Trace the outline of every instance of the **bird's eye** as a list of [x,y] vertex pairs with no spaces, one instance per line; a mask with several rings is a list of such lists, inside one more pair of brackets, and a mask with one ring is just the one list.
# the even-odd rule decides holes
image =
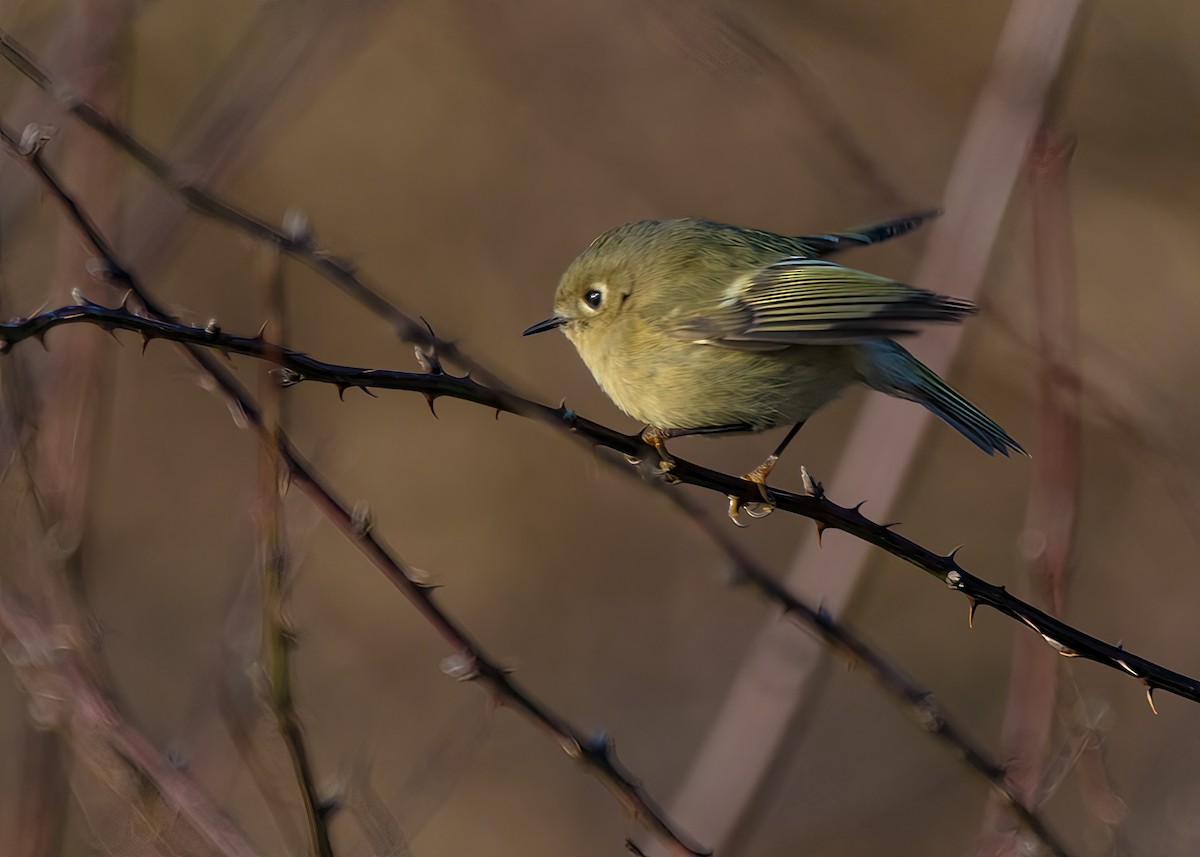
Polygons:
[[586,292],[584,296],[584,301],[591,309],[597,309],[601,304],[603,300],[603,294],[600,290],[592,289]]

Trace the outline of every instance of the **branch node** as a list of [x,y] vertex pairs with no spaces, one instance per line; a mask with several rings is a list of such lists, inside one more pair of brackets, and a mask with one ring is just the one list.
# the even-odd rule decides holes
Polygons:
[[351,522],[354,534],[358,538],[363,538],[369,535],[374,526],[373,517],[368,506],[365,502],[359,501],[353,508],[351,515]]
[[439,666],[442,672],[460,682],[477,680],[481,675],[478,666],[477,659],[471,654],[464,652],[460,652],[448,656],[443,659]]
[[287,209],[282,220],[282,231],[290,246],[299,249],[313,247],[314,237],[310,219],[305,211],[298,207],[292,206]]
[[335,814],[342,809],[342,801],[340,797],[335,795],[330,795],[319,800],[316,806],[317,814],[322,821],[328,823]]
[[963,580],[962,574],[956,570],[952,570],[947,573],[944,579],[948,587],[952,589],[958,590],[962,588]]
[[[284,367],[279,367],[269,370],[269,373],[277,377],[279,386],[284,388],[294,386],[300,383],[304,380],[304,376],[299,372],[293,369]],[[346,387],[339,385],[338,388],[340,399]],[[148,342],[150,337],[146,334],[146,341]]]
[[21,156],[31,160],[36,158],[44,147],[57,132],[57,127],[50,125],[40,125],[36,123],[29,123],[24,128],[18,143],[18,151]]

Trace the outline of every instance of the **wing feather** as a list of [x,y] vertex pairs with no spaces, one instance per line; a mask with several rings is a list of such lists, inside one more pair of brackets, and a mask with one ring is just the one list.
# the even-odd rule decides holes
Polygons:
[[797,236],[795,240],[799,241],[815,256],[823,256],[848,249],[879,243],[905,234],[919,227],[942,213],[940,209],[931,209],[837,233]]
[[914,334],[922,323],[956,322],[975,311],[974,305],[967,301],[938,294],[822,260],[791,257],[765,267],[738,282],[724,299],[692,315],[676,319],[667,330],[672,337],[742,348],[784,347],[788,345],[848,343]]

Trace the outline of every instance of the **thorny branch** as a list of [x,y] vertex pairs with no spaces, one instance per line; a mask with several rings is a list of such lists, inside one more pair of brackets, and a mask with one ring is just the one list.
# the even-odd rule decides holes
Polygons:
[[[198,343],[178,342],[185,355],[213,381],[216,389],[238,412],[263,445],[279,457],[290,478],[355,545],[380,569],[455,651],[443,666],[455,678],[480,682],[500,704],[510,705],[558,741],[561,747],[601,781],[637,819],[679,854],[704,855],[709,853],[678,831],[640,784],[617,760],[613,744],[607,735],[588,736],[532,696],[509,677],[509,673],[433,601],[432,588],[372,531],[370,523],[337,496],[280,430],[269,431],[258,404],[226,367]],[[132,272],[120,262],[115,251],[39,155],[47,139],[36,126],[31,126],[19,141],[8,129],[0,125],[0,146],[27,165],[103,262],[103,274],[112,285],[126,290],[158,325],[177,325],[177,321],[150,296]]]
[[[432,404],[439,396],[461,399],[512,413],[506,398],[469,379],[452,376],[438,368],[428,374],[334,366],[267,341],[260,335],[244,338],[223,332],[213,324],[203,329],[133,315],[126,307],[106,308],[89,302],[82,305],[55,309],[30,318],[0,323],[0,353],[25,339],[42,338],[53,327],[74,323],[92,323],[108,331],[127,330],[142,334],[144,346],[156,338],[212,348],[226,353],[253,356],[277,364],[281,385],[292,386],[306,380],[333,383],[341,392],[352,387],[369,391],[371,387],[422,392]],[[794,596],[712,522],[687,496],[672,491],[665,494],[712,537],[735,564],[734,583],[748,586],[807,627],[851,661],[863,665],[878,684],[907,709],[920,726],[956,750],[965,763],[985,779],[1017,818],[1058,857],[1067,853],[1039,817],[1022,803],[1008,782],[1004,769],[991,760],[950,722],[931,692],[921,687],[849,629]],[[554,409],[526,400],[520,409],[539,409],[603,446],[629,454],[646,451],[639,435],[626,436],[581,418],[564,407]],[[679,468],[706,474],[721,480],[734,479],[679,460]],[[844,515],[857,513],[834,506],[819,495],[815,497],[788,496],[800,500],[818,499]],[[707,487],[714,486],[680,471],[680,480]],[[780,504],[783,508],[813,517],[810,513]],[[850,531],[834,522],[828,525]]]
[[[110,309],[89,302],[79,306],[65,307],[0,325],[0,350],[31,337],[40,337],[57,325],[85,322],[111,329],[138,331],[147,340],[159,338],[275,362],[280,368],[280,381],[287,386],[309,381],[335,385],[339,391],[385,389],[419,392],[431,402],[444,395],[507,412],[532,414],[557,421],[596,444],[628,456],[638,458],[655,454],[638,434],[626,435],[578,415],[564,405],[557,408],[499,393],[467,376],[457,377],[438,370],[429,373],[351,367],[328,363],[267,342],[261,335],[250,337],[227,334],[212,324],[202,329],[134,315],[124,306]],[[1091,660],[1141,680],[1150,696],[1157,688],[1200,703],[1200,682],[1082,632],[967,571],[956,559],[957,550],[941,555],[894,531],[891,526],[874,522],[861,513],[862,504],[843,508],[826,497],[817,484],[809,495],[770,488],[772,499],[779,510],[811,518],[821,533],[828,529],[844,531],[924,570],[967,598],[971,617],[979,606],[988,606],[1030,627],[1061,655]],[[761,499],[756,485],[736,476],[720,473],[677,457],[670,475],[679,481],[752,502]]]
[[[317,785],[313,762],[295,702],[292,656],[296,636],[286,612],[292,567],[286,544],[286,519],[280,486],[287,477],[283,462],[267,448],[260,446],[258,484],[260,513],[262,580],[262,646],[268,703],[281,738],[286,747],[301,796],[312,857],[333,857],[329,823],[331,805],[323,801]],[[282,267],[277,253],[271,253],[264,304],[273,327],[285,341],[286,319],[284,308]],[[285,426],[284,412],[278,385],[259,384],[265,430],[272,435]]]
[[[735,563],[741,578],[769,600],[776,603],[849,658],[871,665],[870,673],[884,689],[912,712],[916,721],[952,747],[968,765],[987,780],[1003,802],[1011,807],[1016,817],[1056,855],[1066,854],[1037,815],[1019,801],[1007,782],[1003,769],[974,747],[935,704],[931,693],[920,687],[831,618],[793,597],[723,534],[718,534],[704,514],[673,491],[665,493],[708,533]],[[128,297],[119,309],[110,309],[90,303],[77,307],[65,307],[0,327],[0,354],[22,339],[33,336],[42,339],[53,326],[90,321],[112,332],[118,327],[142,333],[145,345],[155,336],[186,345],[209,347],[268,360],[280,365],[283,384],[294,384],[306,379],[333,381],[342,393],[351,386],[368,391],[372,384],[361,381],[364,375],[373,380],[381,373],[320,363],[303,354],[266,342],[261,333],[254,337],[237,337],[222,333],[214,322],[200,331],[163,318],[148,318],[128,311]],[[398,373],[406,382],[435,381],[427,387],[395,387],[424,391],[431,408],[439,395],[463,398],[562,426],[570,430],[580,429],[574,414],[564,408],[553,409],[504,391],[486,388],[467,378],[456,378],[443,372],[438,354],[440,340],[422,329],[422,341],[431,344],[419,349],[430,370],[428,374]],[[615,449],[614,442],[641,448],[640,436],[627,437],[606,428],[596,435],[600,427],[585,420],[582,435]],[[629,805],[628,784],[618,785],[620,777],[599,776]],[[45,182],[53,179],[33,152],[25,156]],[[407,318],[362,283],[357,287],[402,318]],[[106,255],[110,278],[122,268]],[[212,210],[237,212],[216,200]],[[445,389],[437,381],[462,384],[464,388]],[[613,759],[606,762],[613,772],[624,775]],[[660,816],[661,812],[643,795],[641,799]],[[663,832],[652,822],[646,826],[661,836]],[[76,219],[86,225],[86,216],[76,210]],[[123,277],[135,298],[130,275]],[[271,227],[266,227],[271,235],[283,235]],[[346,373],[345,381],[336,380],[340,372]],[[643,809],[635,809],[634,814],[643,818]],[[682,844],[666,836],[668,844]],[[465,388],[479,394],[473,399]],[[255,425],[261,436],[266,430]],[[257,222],[245,215],[246,222]]]
[[[59,87],[19,46],[0,30],[0,53],[45,91],[61,100],[68,111],[135,159],[196,209],[280,250],[308,265],[387,321],[399,336],[433,357],[434,374],[394,373],[329,366],[292,351],[286,357],[308,362],[309,373],[282,364],[283,352],[276,353],[285,384],[316,379],[336,384],[341,392],[354,385],[366,390],[391,376],[391,388],[422,391],[430,402],[442,395],[469,400],[566,427],[597,444],[631,454],[645,453],[639,436],[626,436],[578,417],[564,407],[553,409],[514,395],[494,376],[461,352],[454,343],[442,341],[367,285],[349,263],[319,250],[307,229],[279,228],[232,206],[184,178],[169,163],[91,105]],[[1150,693],[1156,686],[1193,700],[1200,698],[1200,684],[1072,629],[964,571],[952,554],[943,557],[863,517],[857,506],[850,510],[831,503],[818,491],[812,497],[775,491],[780,508],[815,519],[819,532],[830,526],[848,532],[925,570],[967,595],[972,613],[980,602],[1028,624],[1065,656],[1082,656],[1141,678]],[[1035,816],[1015,799],[1001,769],[971,749],[956,729],[933,730],[958,749],[961,756],[988,778],[1024,823],[1056,853],[1061,852]],[[838,643],[840,628],[829,618],[796,601],[799,610],[775,595],[791,596],[762,571],[763,584],[753,586],[849,655],[856,658],[855,647]],[[741,480],[682,461],[675,475],[686,482],[750,499]],[[50,327],[76,321],[99,322],[89,317],[69,317],[72,311],[113,312],[102,307],[61,308],[64,317],[10,340],[10,325],[1,332],[0,349],[7,350],[14,342],[32,335],[43,336]],[[266,347],[261,337],[239,339],[249,350],[226,349],[223,334],[214,326],[204,329],[205,340],[183,339],[190,343],[263,358],[255,347]],[[490,390],[469,379],[440,374],[439,356],[468,368],[490,385]],[[715,537],[738,566],[740,579],[754,581],[749,568],[728,539]],[[176,339],[192,329],[177,325],[171,334],[115,322],[111,328],[137,329],[146,336]],[[931,721],[917,705],[913,710],[920,722],[946,723],[940,712]],[[928,694],[912,685],[906,693],[909,700],[929,700]],[[703,514],[692,508],[687,513],[708,530]],[[334,370],[329,377],[319,377],[310,371],[315,367]],[[137,324],[155,321],[126,312]],[[675,503],[686,506],[676,492],[666,492]],[[26,320],[37,327],[42,316]],[[885,681],[880,682],[885,689],[896,690]],[[424,385],[419,379],[438,381]]]

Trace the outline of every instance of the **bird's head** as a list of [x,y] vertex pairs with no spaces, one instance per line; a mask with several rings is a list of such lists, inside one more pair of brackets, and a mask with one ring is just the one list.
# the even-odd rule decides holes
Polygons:
[[574,260],[564,273],[556,291],[553,316],[526,329],[525,336],[559,327],[577,345],[581,339],[590,338],[607,329],[626,312],[638,288],[639,272],[646,274],[645,260],[653,248],[648,244],[644,225],[639,223],[620,227],[598,237],[590,247]]

